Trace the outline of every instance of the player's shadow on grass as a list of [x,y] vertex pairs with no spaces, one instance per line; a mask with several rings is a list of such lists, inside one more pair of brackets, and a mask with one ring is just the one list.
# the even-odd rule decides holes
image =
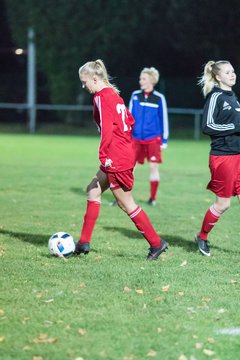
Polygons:
[[47,242],[48,244],[48,239],[49,239],[51,235],[49,234],[44,235],[40,234],[33,234],[29,233],[17,232],[1,229],[0,230],[0,234],[4,234],[9,236],[10,237],[26,242],[30,243],[34,245],[41,246],[46,246]]
[[71,187],[70,190],[71,191],[76,194],[79,195],[87,196],[86,195],[86,189],[74,187]]
[[[169,248],[175,247],[182,247],[185,251],[190,252],[196,252],[197,248],[197,246],[193,238],[191,239],[187,239],[179,236],[175,236],[164,234],[160,236],[166,241],[169,243]],[[133,230],[122,227],[120,227],[103,226],[103,227],[106,231],[115,232],[117,231],[126,237],[126,240],[133,239],[142,239],[143,237],[137,230]],[[228,253],[232,253],[236,254],[236,251],[233,251],[229,249],[225,249],[220,246],[218,246],[211,244],[211,249],[217,249],[223,252]],[[114,239],[114,236],[112,236],[111,239]]]
[[[51,235],[49,234],[44,235],[40,234],[33,234],[29,233],[17,232],[6,230],[0,229],[0,234],[3,234],[15,239],[32,244],[36,246],[42,246],[46,247],[48,244],[48,239],[49,239]],[[94,249],[91,249],[91,252],[96,253],[98,252]],[[47,257],[51,256],[48,253]]]

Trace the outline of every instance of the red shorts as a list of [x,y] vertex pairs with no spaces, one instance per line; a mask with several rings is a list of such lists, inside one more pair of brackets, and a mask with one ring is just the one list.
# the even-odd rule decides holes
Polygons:
[[240,195],[240,154],[236,155],[232,155],[222,156],[210,155],[209,161],[209,165],[211,173],[211,179],[207,186],[207,188],[217,195],[217,196],[225,198],[229,198],[233,196]]
[[110,187],[111,190],[115,190],[121,188],[125,191],[129,191],[132,190],[134,182],[133,169],[130,169],[125,171],[112,173],[111,172],[107,173],[106,173]]
[[133,142],[133,146],[135,153],[135,158],[136,162],[140,164],[144,164],[145,158],[146,158],[148,162],[161,163],[162,163],[162,159],[161,150],[160,145],[161,147],[161,139],[160,137],[153,140],[148,141],[134,140]]

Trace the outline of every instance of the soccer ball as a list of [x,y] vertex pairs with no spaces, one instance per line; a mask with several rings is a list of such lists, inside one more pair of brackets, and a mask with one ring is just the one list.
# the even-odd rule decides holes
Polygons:
[[60,257],[64,256],[68,256],[72,255],[75,249],[75,243],[72,236],[67,233],[63,232],[57,232],[51,236],[48,242],[48,244],[49,250],[51,255],[60,256]]

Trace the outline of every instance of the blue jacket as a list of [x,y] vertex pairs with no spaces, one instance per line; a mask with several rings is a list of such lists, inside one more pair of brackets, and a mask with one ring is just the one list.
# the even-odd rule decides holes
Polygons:
[[147,140],[161,136],[162,138],[162,143],[167,143],[169,135],[168,115],[167,110],[167,106],[166,101],[164,95],[155,90],[149,94],[146,99],[144,95],[144,91],[138,90],[133,92],[131,96],[129,105],[129,109],[135,119],[135,123],[133,133],[133,138],[139,140]]

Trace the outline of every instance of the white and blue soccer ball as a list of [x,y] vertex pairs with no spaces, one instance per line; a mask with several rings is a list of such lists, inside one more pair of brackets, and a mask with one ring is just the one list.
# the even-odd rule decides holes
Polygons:
[[73,254],[75,250],[75,243],[73,237],[69,234],[65,232],[57,232],[51,236],[48,242],[48,244],[49,250],[51,255],[60,256],[60,257],[64,256],[69,256]]

